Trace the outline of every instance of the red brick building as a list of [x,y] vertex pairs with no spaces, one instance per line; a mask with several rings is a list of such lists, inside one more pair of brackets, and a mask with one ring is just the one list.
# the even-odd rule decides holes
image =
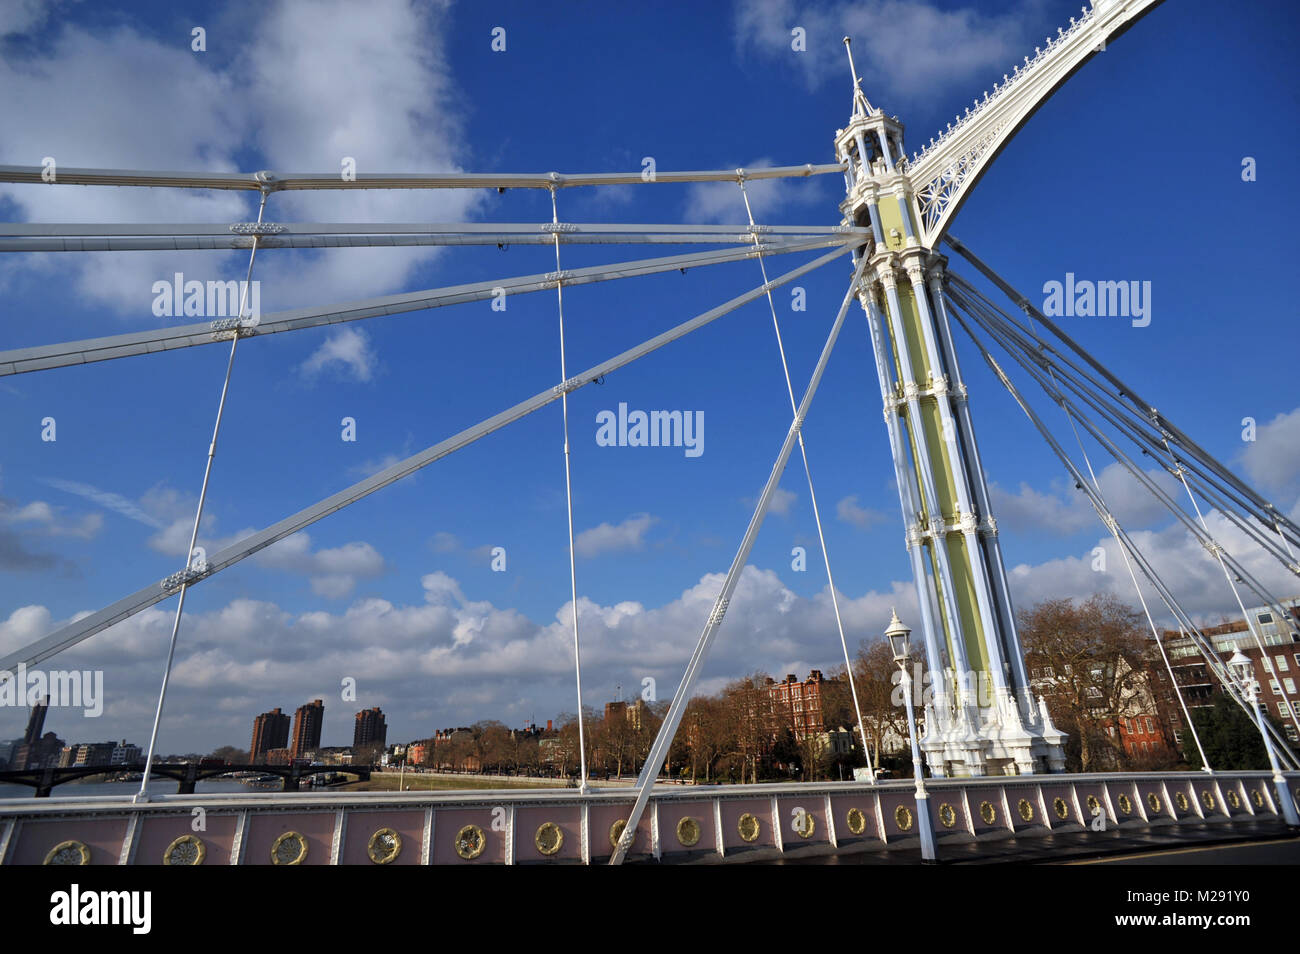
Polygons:
[[801,741],[811,735],[818,735],[825,731],[822,702],[822,690],[825,680],[820,670],[811,670],[807,680],[799,682],[794,674],[790,674],[780,683],[768,678],[766,688],[772,711],[784,725],[789,727],[797,740]]

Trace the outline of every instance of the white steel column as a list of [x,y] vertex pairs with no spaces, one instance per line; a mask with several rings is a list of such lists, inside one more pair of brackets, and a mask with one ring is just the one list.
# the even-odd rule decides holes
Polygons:
[[[970,670],[955,604],[953,579],[946,549],[935,539],[943,534],[943,516],[933,476],[934,471],[926,442],[919,401],[918,385],[908,349],[895,277],[890,263],[884,262],[877,267],[877,274],[884,286],[891,326],[891,332],[902,377],[901,383],[908,410],[908,429],[924,496],[923,508],[929,523],[921,531],[923,537],[928,536],[932,543],[930,551],[937,568],[940,587],[940,606],[943,613],[953,657],[952,664],[959,676],[955,688],[958,705],[965,718],[969,699],[963,675]],[[941,673],[931,673],[932,682]]]
[[911,455],[907,453],[899,419],[895,387],[890,369],[890,351],[882,327],[882,316],[874,295],[875,280],[860,291],[859,296],[866,312],[882,397],[884,417],[889,438],[904,524],[907,529],[906,544],[917,589],[918,603],[925,640],[927,659],[937,706],[944,707],[948,701],[947,686],[942,678],[943,666],[938,651],[938,635],[930,598],[930,579],[925,567],[920,535],[915,528],[919,526],[920,514],[919,492]]
[[976,517],[971,501],[967,463],[958,441],[956,425],[948,395],[949,381],[935,339],[934,320],[926,295],[923,267],[918,254],[905,255],[905,265],[920,315],[923,342],[931,369],[930,387],[933,391],[940,416],[942,435],[948,453],[952,478],[958,505],[957,523],[965,541],[981,626],[985,634],[984,644],[990,653],[990,677],[1002,705],[1008,693],[1002,648],[998,639],[986,580],[984,564],[978,543]]
[[1009,651],[1010,646],[1019,646],[1019,639],[995,522],[991,509],[990,497],[970,414],[967,394],[954,345],[942,289],[943,269],[940,264],[929,269],[928,282],[934,304],[935,325],[952,379],[951,393],[955,395],[954,399],[962,440],[967,452],[966,461],[972,477],[972,489],[984,524],[978,529],[983,538],[985,561],[1001,626],[994,630],[991,641],[998,641],[1006,660],[1011,663],[1020,692],[1021,715],[1031,726],[1036,720],[1036,708],[1023,656],[1019,653]]

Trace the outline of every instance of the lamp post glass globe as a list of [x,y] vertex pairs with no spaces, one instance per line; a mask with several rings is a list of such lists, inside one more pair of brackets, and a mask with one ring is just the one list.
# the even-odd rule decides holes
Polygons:
[[892,618],[885,634],[889,641],[894,661],[901,665],[905,664],[911,655],[909,638],[911,630],[902,623],[894,609],[892,613]]
[[1230,668],[1243,684],[1249,693],[1255,681],[1253,677],[1253,667],[1249,659],[1237,648],[1227,663]]

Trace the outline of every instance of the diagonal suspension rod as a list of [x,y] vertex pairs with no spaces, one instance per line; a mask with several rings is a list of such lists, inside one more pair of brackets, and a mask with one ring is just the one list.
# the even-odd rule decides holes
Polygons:
[[[572,391],[637,360],[761,297],[766,289],[759,286],[639,344],[548,389],[387,468],[263,530],[253,534],[210,557],[205,571],[199,573],[189,570],[177,575],[194,582],[234,565],[270,545],[521,418],[558,399],[564,393]],[[98,611],[70,623],[0,660],[0,672],[14,671],[19,663],[34,665],[151,606],[175,592],[181,580],[173,576],[159,583],[152,584]],[[772,288],[784,285],[848,252],[847,247],[827,253],[770,281]]]
[[[752,247],[671,256],[574,269],[561,276],[545,273],[379,297],[359,301],[264,314],[256,329],[240,329],[240,335],[279,333],[385,315],[393,315],[459,303],[487,300],[504,291],[508,296],[553,289],[560,280],[571,286],[748,259],[756,254]],[[223,341],[237,319],[227,319],[0,352],[0,376],[62,367]],[[826,248],[846,249],[850,243],[840,236],[764,246],[764,251],[776,254],[810,251]]]
[[[218,405],[212,438],[209,447],[191,535],[186,554],[186,570],[194,568],[195,549],[214,460],[237,348],[240,338],[236,332],[231,339],[231,345]],[[181,584],[169,642],[168,654],[149,742],[138,800],[148,801],[147,791],[159,729],[175,653],[189,582],[187,578]],[[241,292],[238,318],[243,321],[247,296],[251,287],[253,268],[258,249],[255,243],[250,254],[246,279]],[[258,223],[262,221],[269,193],[262,192],[258,213]]]
[[[571,598],[573,621],[573,639],[577,704],[578,735],[580,762],[580,790],[584,795],[587,791],[587,775],[580,654],[578,601],[576,583],[576,564],[573,523],[573,496],[572,492],[568,408],[568,391],[561,395],[563,426],[563,448],[567,514],[569,567],[571,580]],[[563,280],[556,282],[559,335],[561,382],[567,381],[563,293]],[[562,274],[559,232],[553,235],[557,274]],[[558,213],[556,189],[552,187],[550,194],[553,213],[553,222],[558,224]]]
[[636,836],[636,830],[649,798],[655,779],[674,738],[709,648],[721,624],[743,568],[747,561],[773,495],[778,485],[831,354],[867,262],[864,254],[858,262],[851,282],[817,363],[811,379],[789,428],[749,524],[667,713],[644,764],[637,783],[637,796],[609,864],[620,865]]
[[[801,428],[797,437],[806,476],[812,508],[827,575],[833,609],[846,666],[846,671],[864,753],[869,782],[875,783],[875,774],[871,764],[864,721],[857,691],[852,662],[850,658],[830,562],[803,434]],[[780,327],[772,294],[769,289],[767,296],[792,414],[798,413]],[[750,225],[754,228],[754,219],[748,194],[743,179],[738,182],[741,191]],[[758,260],[765,285],[769,282],[764,257],[760,252]],[[759,240],[755,234],[753,243],[758,246]]]

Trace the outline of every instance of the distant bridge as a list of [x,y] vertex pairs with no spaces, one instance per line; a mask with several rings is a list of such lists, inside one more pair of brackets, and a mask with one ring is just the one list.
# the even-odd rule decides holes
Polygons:
[[[302,778],[325,772],[355,775],[364,781],[371,779],[372,767],[355,766],[275,765],[266,764],[244,765],[201,765],[196,762],[181,763],[155,763],[150,771],[151,777],[164,777],[174,779],[179,783],[177,794],[194,794],[196,781],[237,772],[255,772],[261,774],[278,776],[284,780],[284,791],[298,791]],[[138,762],[109,766],[50,767],[0,772],[0,783],[7,782],[34,787],[36,797],[48,797],[53,786],[94,776],[133,772],[144,773],[146,764]]]

